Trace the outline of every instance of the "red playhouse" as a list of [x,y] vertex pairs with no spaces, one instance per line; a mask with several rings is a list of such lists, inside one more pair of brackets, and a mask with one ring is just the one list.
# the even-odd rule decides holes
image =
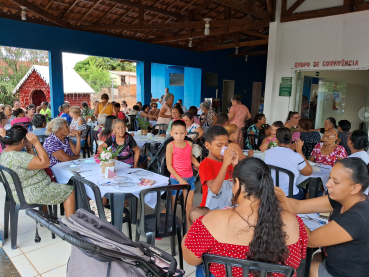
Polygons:
[[[44,101],[50,102],[49,70],[49,66],[33,65],[22,79],[17,85],[13,91],[13,94],[18,92],[21,105],[24,108],[31,104],[38,106]],[[71,106],[81,106],[81,103],[85,101],[90,105],[90,94],[94,94],[95,92],[80,76],[73,68],[63,68],[63,75],[64,100],[69,102]]]

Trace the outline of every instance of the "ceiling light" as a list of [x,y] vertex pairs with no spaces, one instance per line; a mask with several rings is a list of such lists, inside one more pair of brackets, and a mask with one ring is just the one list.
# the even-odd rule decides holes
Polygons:
[[238,51],[239,47],[235,47],[235,54],[238,55]]
[[190,38],[189,45],[190,49],[192,46],[192,42],[193,38]]
[[27,8],[28,7],[20,6],[21,10],[22,8],[21,14],[21,18],[22,20],[26,20],[26,11],[25,11]]
[[203,20],[206,22],[204,32],[205,35],[209,35],[210,33],[210,28],[209,30],[210,26],[209,22],[213,19],[209,18],[204,18]]

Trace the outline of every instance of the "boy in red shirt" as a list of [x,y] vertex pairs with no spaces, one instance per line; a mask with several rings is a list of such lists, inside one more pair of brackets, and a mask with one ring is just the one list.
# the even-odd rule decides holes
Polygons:
[[233,169],[238,163],[238,153],[232,149],[226,148],[228,144],[228,134],[225,128],[221,126],[216,125],[209,128],[205,134],[205,146],[209,151],[209,155],[200,163],[199,172],[203,193],[202,201],[199,207],[207,207],[211,210],[220,209],[231,205],[233,180],[232,181]]

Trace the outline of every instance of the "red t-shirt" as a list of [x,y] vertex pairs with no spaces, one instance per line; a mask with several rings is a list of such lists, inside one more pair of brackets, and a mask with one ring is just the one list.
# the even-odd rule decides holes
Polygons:
[[126,118],[125,114],[123,112],[119,112],[117,117],[119,118],[117,119],[121,119],[125,120]]
[[[203,194],[202,197],[202,201],[200,205],[200,207],[205,207],[207,197],[208,193],[208,187],[206,183],[206,182],[210,180],[214,180],[219,173],[220,170],[223,164],[223,162],[219,162],[211,159],[210,158],[206,158],[200,163],[199,170],[199,174],[201,182]],[[227,171],[225,178],[225,180],[232,179],[233,173],[233,169],[232,165],[229,165]]]

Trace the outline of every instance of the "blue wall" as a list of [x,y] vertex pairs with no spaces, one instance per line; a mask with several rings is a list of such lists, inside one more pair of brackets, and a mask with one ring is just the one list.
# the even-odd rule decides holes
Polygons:
[[204,98],[215,97],[215,88],[211,87],[205,87],[205,72],[217,73],[219,77],[218,81],[219,97],[221,97],[223,88],[223,80],[235,80],[235,94],[243,94],[243,103],[251,109],[252,82],[262,82],[264,88],[266,73],[267,56],[249,56],[246,63],[244,57],[236,58],[229,58],[228,55],[234,53],[234,49],[218,50],[220,51],[196,52],[182,49],[113,37],[92,33],[30,23],[0,18],[0,45],[53,51],[55,57],[59,57],[61,52],[65,52],[98,56],[129,59],[144,62],[139,66],[141,71],[139,73],[144,80],[144,84],[140,89],[138,100],[140,100],[145,103],[150,103],[151,81],[151,63],[157,63],[198,68],[202,69],[201,92],[201,102]]

